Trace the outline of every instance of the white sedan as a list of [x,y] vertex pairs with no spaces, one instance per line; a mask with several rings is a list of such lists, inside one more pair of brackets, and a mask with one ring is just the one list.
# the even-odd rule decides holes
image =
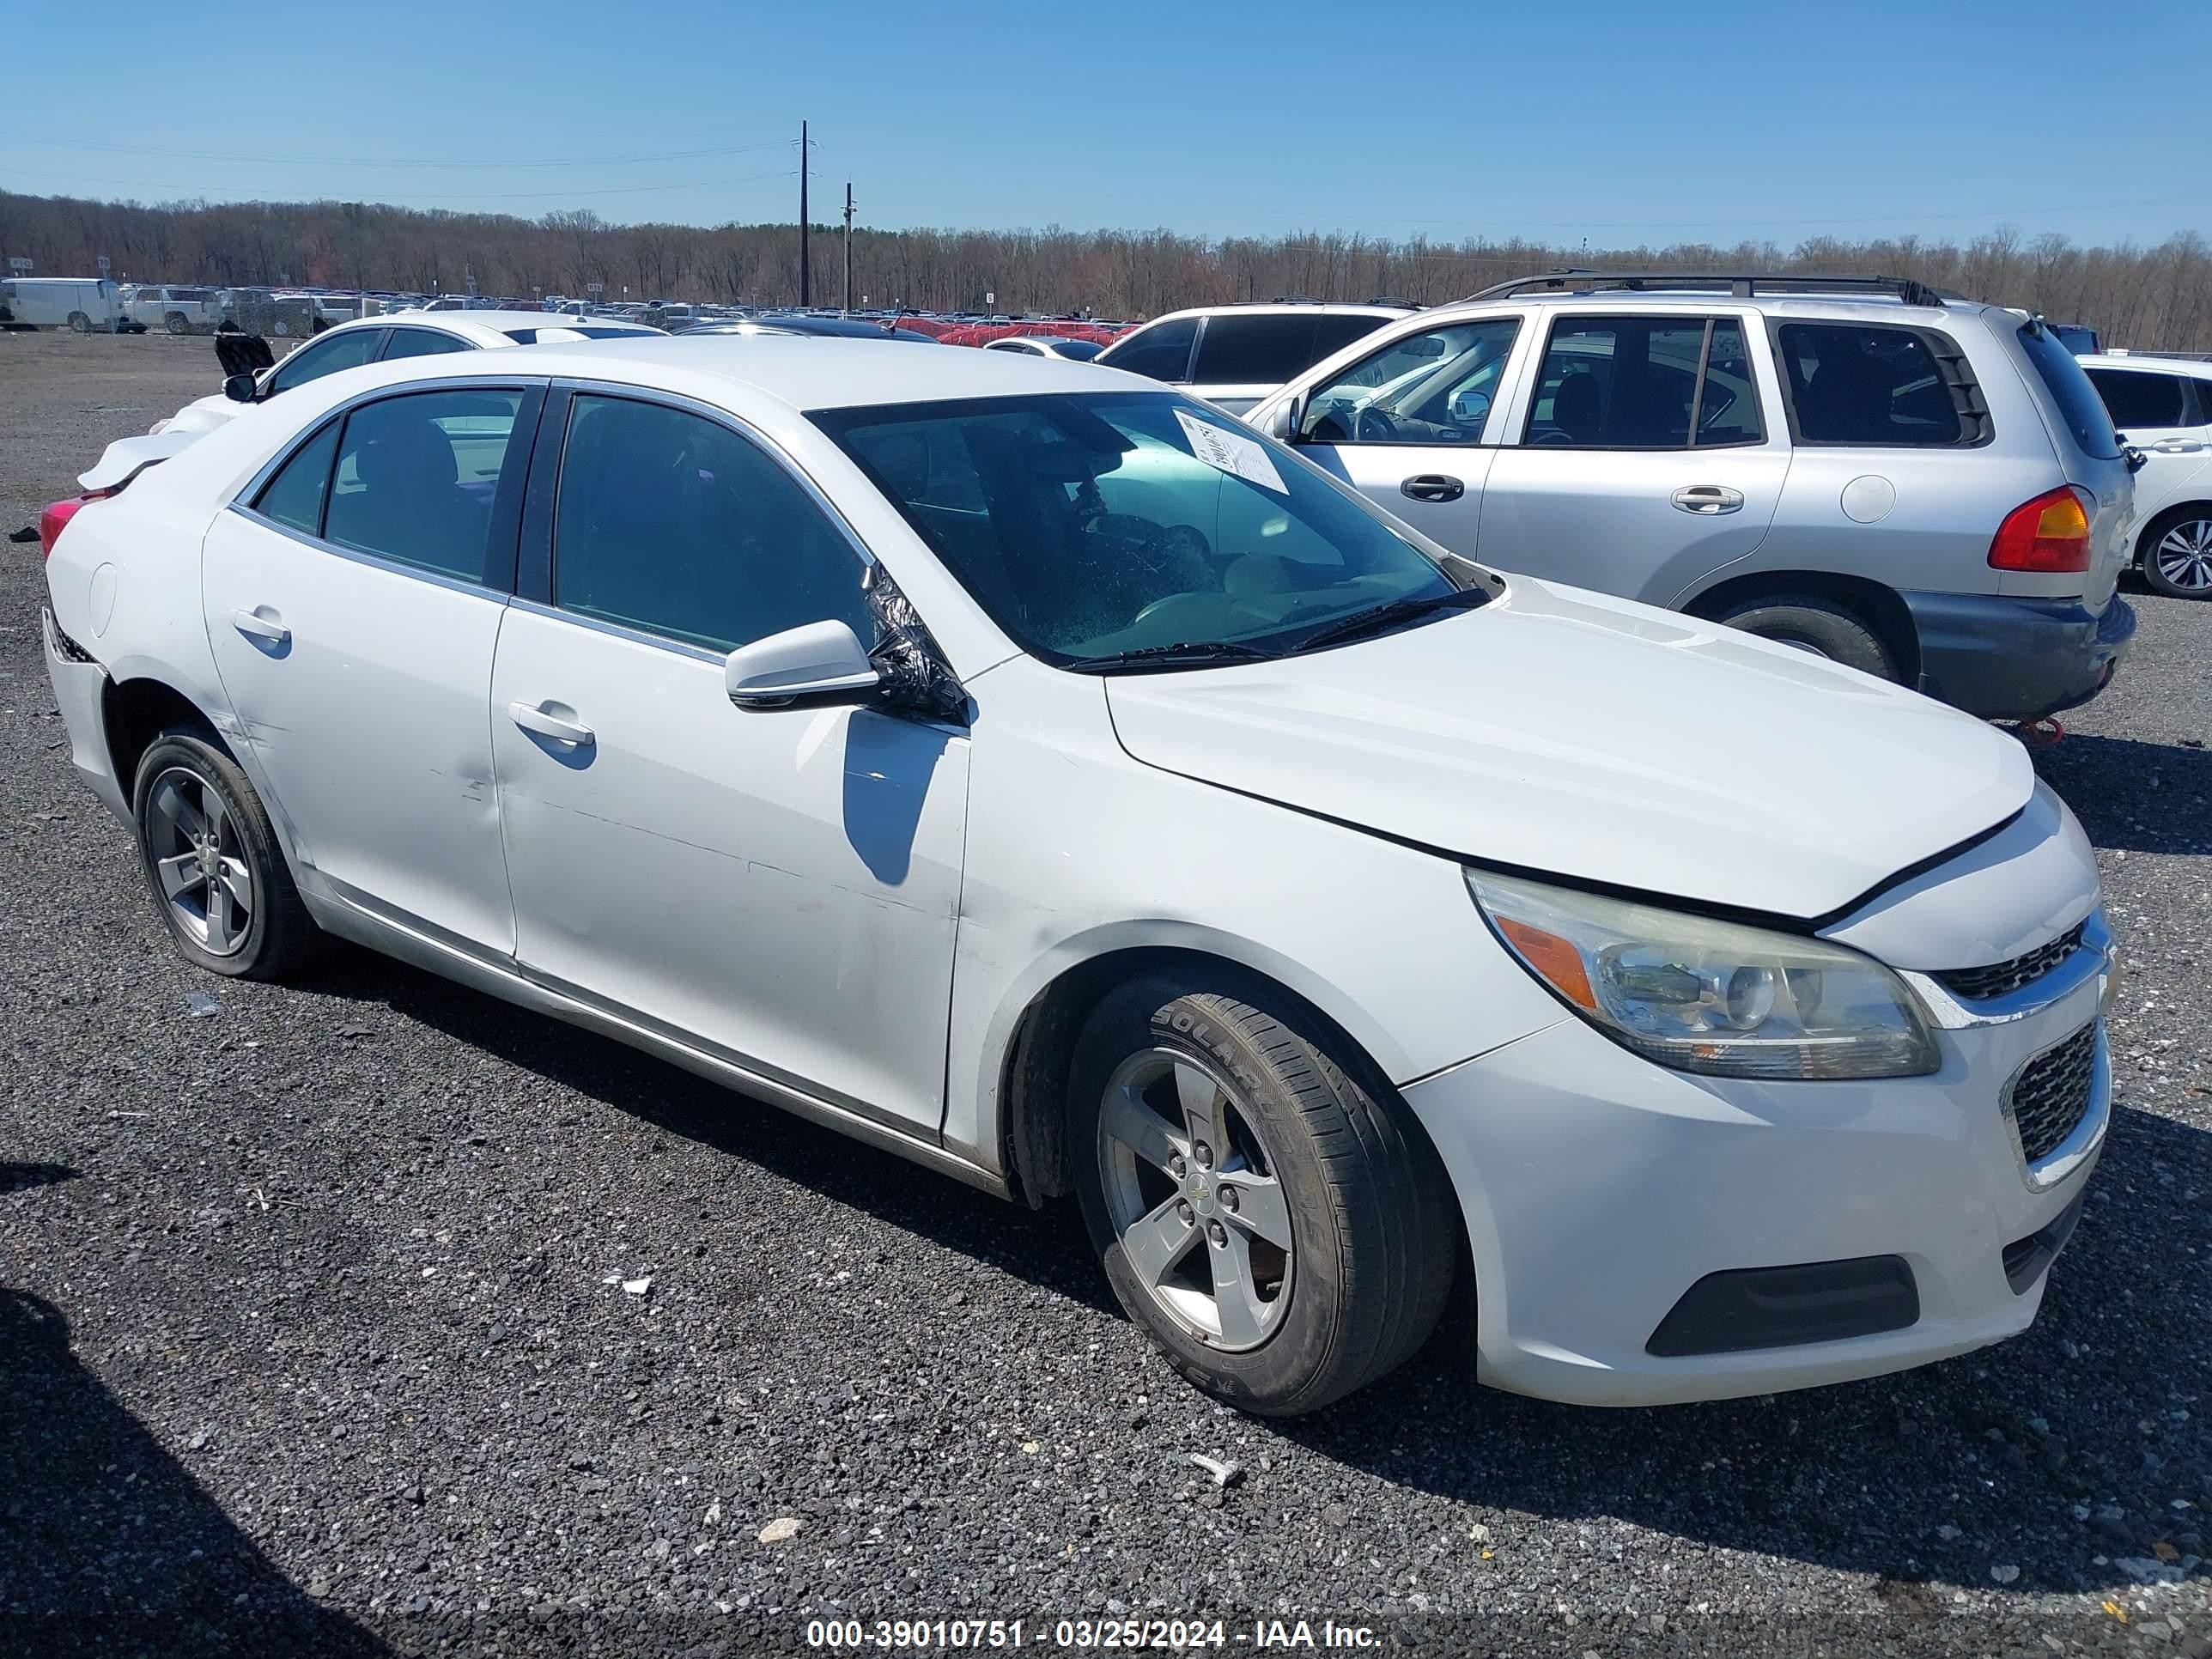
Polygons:
[[392,313],[339,324],[314,337],[269,369],[248,380],[235,376],[223,392],[198,399],[150,428],[150,434],[205,432],[228,422],[244,404],[260,402],[340,370],[369,363],[517,345],[634,336],[657,337],[659,332],[643,325],[603,319],[575,319],[544,313],[482,310]]
[[1192,1382],[1253,1412],[1304,1413],[1382,1376],[1421,1346],[1464,1271],[1483,1379],[1518,1391],[1602,1405],[1705,1399],[1857,1378],[1977,1348],[2025,1329],[2081,1207],[2111,1114],[2103,1010],[2112,965],[2089,845],[2014,739],[1911,692],[1722,626],[1455,561],[1286,448],[1157,383],[1091,367],[823,339],[575,343],[356,368],[292,390],[155,465],[124,459],[94,475],[102,496],[47,514],[46,659],[83,779],[136,836],[151,896],[185,958],[209,974],[283,978],[332,933],[611,1036],[982,1189],[1032,1204],[1075,1196],[1121,1302]]

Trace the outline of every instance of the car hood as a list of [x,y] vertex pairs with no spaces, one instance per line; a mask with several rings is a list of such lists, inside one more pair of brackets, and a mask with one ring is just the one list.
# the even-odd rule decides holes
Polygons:
[[1107,700],[1120,742],[1135,759],[1174,773],[1472,860],[1804,920],[1836,914],[1891,877],[2005,822],[2030,799],[2034,771],[2021,744],[1981,722],[1868,675],[1718,625],[1591,592],[1516,577],[1503,599],[1382,637],[1273,662],[1108,680]]

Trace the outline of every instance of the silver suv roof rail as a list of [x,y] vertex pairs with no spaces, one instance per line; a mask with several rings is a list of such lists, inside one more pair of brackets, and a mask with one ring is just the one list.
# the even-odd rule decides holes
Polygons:
[[1606,271],[1577,269],[1534,275],[1493,285],[1466,297],[1469,301],[1495,300],[1531,293],[1581,291],[1602,288],[1634,291],[1725,288],[1733,298],[1751,298],[1760,293],[1860,293],[1893,295],[1907,305],[1939,307],[1961,297],[1911,278],[1875,276],[1778,272],[1662,271]]

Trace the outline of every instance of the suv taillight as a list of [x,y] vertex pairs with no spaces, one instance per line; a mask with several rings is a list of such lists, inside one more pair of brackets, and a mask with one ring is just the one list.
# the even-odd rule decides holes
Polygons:
[[2091,563],[2090,510],[2095,501],[2073,487],[2060,487],[2027,501],[2007,514],[1993,540],[1987,563],[2001,570],[2045,574],[2087,572]]

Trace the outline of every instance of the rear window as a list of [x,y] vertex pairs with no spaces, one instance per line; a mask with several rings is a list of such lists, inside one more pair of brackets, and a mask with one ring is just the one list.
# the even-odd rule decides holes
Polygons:
[[1203,384],[1279,384],[1382,325],[1386,318],[1316,313],[1224,314],[1209,318],[1201,334],[1193,380]]
[[1888,325],[1787,323],[1778,327],[1777,337],[1800,442],[1877,446],[1943,447],[1961,443],[1968,437],[1942,362],[1921,331]]
[[641,330],[623,327],[598,327],[571,323],[562,323],[538,327],[509,328],[504,331],[507,337],[520,344],[537,343],[542,335],[549,335],[556,341],[567,341],[575,338],[597,339],[639,337]]
[[2122,452],[2112,419],[2076,358],[2048,329],[2032,320],[2017,330],[2021,346],[2057,406],[2061,419],[2082,452],[2092,458],[2108,459],[2118,459]]

